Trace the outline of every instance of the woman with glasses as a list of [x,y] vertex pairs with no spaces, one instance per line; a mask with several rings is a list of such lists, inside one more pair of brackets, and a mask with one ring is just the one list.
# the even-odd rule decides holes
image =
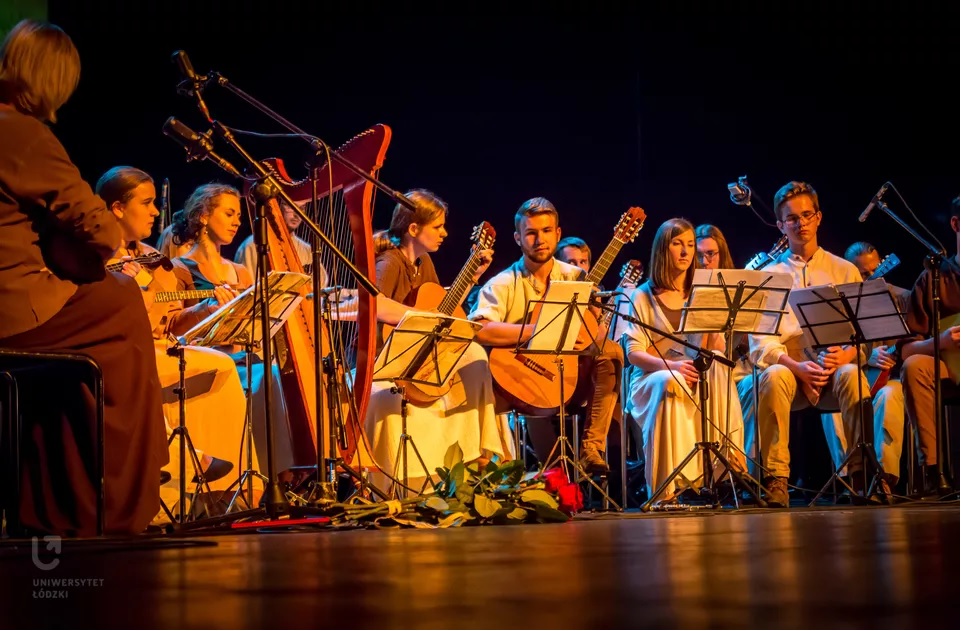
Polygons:
[[736,269],[734,264],[727,241],[720,229],[710,224],[700,224],[695,231],[697,254],[699,267],[706,269]]

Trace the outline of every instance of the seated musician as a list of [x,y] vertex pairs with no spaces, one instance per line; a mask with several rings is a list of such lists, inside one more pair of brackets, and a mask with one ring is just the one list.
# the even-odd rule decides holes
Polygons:
[[[311,245],[295,234],[302,221],[301,217],[283,200],[278,200],[285,223],[290,232],[298,259],[305,270],[309,270],[312,262],[312,254]],[[257,245],[254,241],[254,236],[250,235],[239,245],[235,254],[234,261],[246,267],[252,277],[256,277],[257,251]],[[327,283],[327,273],[322,271],[320,282],[323,288]]]
[[[751,360],[761,371],[758,380],[758,411],[754,410],[753,397],[745,394],[753,387],[753,374],[738,383],[748,436],[752,433],[755,418],[759,424],[765,486],[768,505],[775,508],[789,506],[788,479],[790,471],[789,433],[791,412],[813,406],[822,409],[840,409],[848,445],[856,446],[859,436],[859,422],[862,402],[858,400],[859,380],[867,409],[865,416],[870,418],[870,387],[858,365],[855,346],[831,346],[810,359],[803,345],[804,337],[796,316],[791,309],[781,320],[780,337],[750,335]],[[817,242],[817,232],[822,216],[816,191],[809,183],[789,182],[776,192],[773,206],[779,229],[788,238],[789,248],[763,270],[792,274],[794,288],[834,283],[859,282],[862,278],[853,264],[822,249]],[[861,469],[861,458],[854,458],[848,470],[857,491],[863,477],[857,474]]]
[[[175,244],[194,242],[193,246],[187,254],[173,260],[178,290],[213,290],[216,301],[204,300],[208,314],[212,314],[221,306],[254,283],[246,268],[222,256],[221,248],[231,243],[241,223],[240,192],[231,186],[217,183],[209,183],[200,186],[191,193],[182,210],[175,213],[173,223],[173,240]],[[275,365],[272,371],[271,422],[277,471],[284,471],[294,465],[285,405],[279,372]],[[265,414],[263,391],[264,365],[256,353],[252,357],[249,379],[255,446],[260,463],[267,465]],[[243,347],[228,346],[216,349],[229,355],[236,365],[241,384],[247,389],[248,377],[246,366],[247,355]],[[198,299],[188,299],[183,302],[188,308],[197,304]]]
[[959,306],[959,252],[961,248],[961,236],[957,200],[949,224],[956,236],[957,249],[954,256],[943,258],[940,270],[940,329],[939,347],[941,354],[940,368],[941,384],[934,384],[934,343],[931,337],[933,310],[931,276],[927,269],[919,276],[912,289],[906,320],[909,328],[917,337],[899,342],[900,353],[903,363],[901,377],[908,416],[918,433],[922,463],[925,466],[925,495],[943,495],[951,491],[950,483],[938,470],[938,457],[936,439],[935,386],[950,387],[957,394],[957,361],[959,349],[959,327],[957,321]]
[[[861,368],[866,372],[869,383],[874,390],[879,373],[885,371],[887,379],[883,386],[876,388],[872,401],[874,416],[874,445],[877,458],[885,472],[881,488],[887,495],[896,486],[900,475],[900,464],[904,431],[904,400],[897,362],[896,340],[865,343],[862,350],[868,359]],[[878,268],[881,261],[877,250],[872,244],[862,241],[851,244],[845,251],[844,258],[856,266],[863,280],[868,280]],[[840,466],[849,448],[846,442],[843,422],[839,413],[821,413],[823,426],[835,466]],[[887,283],[888,288],[894,298],[899,310],[905,311],[911,291]]]
[[[450,444],[459,443],[466,463],[476,460],[483,464],[495,456],[502,459],[511,455],[510,431],[495,416],[492,386],[486,351],[476,343],[470,343],[453,374],[453,386],[447,393],[432,401],[428,399],[408,406],[408,431],[425,462],[429,474],[444,464],[444,457]],[[415,189],[404,194],[417,206],[416,212],[400,204],[395,207],[389,229],[375,236],[377,286],[385,298],[413,306],[418,290],[428,283],[440,284],[430,254],[437,251],[447,236],[446,228],[447,204],[430,191]],[[393,382],[377,381],[373,385],[367,410],[366,431],[372,441],[375,460],[387,471],[393,471],[401,429],[400,396],[389,392]],[[480,264],[471,280],[475,283],[491,263],[493,250],[480,252]],[[424,475],[416,458],[409,458],[408,467],[410,478]],[[434,310],[439,304],[423,304],[419,300],[416,305],[417,310]],[[378,348],[384,344],[383,324],[378,324]]]
[[[136,284],[127,276],[103,269],[120,240],[120,229],[104,202],[92,192],[47,123],[56,121],[56,111],[71,97],[80,77],[79,53],[68,35],[56,25],[23,19],[10,30],[0,46],[0,217],[0,349],[27,352],[47,351],[86,355],[98,363],[103,375],[105,533],[132,536],[142,533],[159,509],[158,485],[162,466],[167,462],[159,379],[152,357],[150,328]],[[45,368],[43,380],[25,379],[17,381],[24,419],[21,434],[20,525],[36,534],[91,537],[96,535],[97,412],[90,388]]]
[[[700,414],[694,388],[700,377],[694,366],[692,351],[635,324],[629,322],[625,327],[628,340],[628,361],[637,368],[632,373],[630,392],[633,415],[643,436],[647,482],[651,496],[701,439],[725,443],[721,430],[729,426],[729,440],[739,449],[742,445],[742,419],[738,406],[730,405],[730,420],[727,416],[732,390],[728,388],[728,368],[717,362],[712,363],[708,373],[710,395],[708,416],[710,436],[702,438]],[[681,309],[689,297],[694,276],[696,249],[694,228],[686,219],[674,218],[664,222],[654,236],[648,278],[633,294],[634,311],[639,321],[672,334],[680,326]],[[686,335],[688,342],[724,354],[724,340],[721,334]],[[701,472],[701,460],[693,459],[683,471],[684,477],[694,481]],[[667,488],[668,497],[682,488],[683,477],[675,479],[675,489]]]
[[[525,323],[529,301],[542,299],[551,280],[580,280],[586,276],[582,269],[555,259],[554,254],[561,235],[558,214],[553,204],[545,198],[538,197],[525,201],[515,214],[515,241],[521,249],[522,257],[512,265],[489,280],[479,294],[477,306],[470,315],[470,319],[482,323],[483,327],[477,335],[477,341],[487,346],[501,347],[514,346],[518,340],[528,341],[533,333],[534,323]],[[584,384],[591,387],[588,404],[589,413],[585,421],[581,437],[580,466],[590,473],[606,474],[610,470],[604,456],[606,439],[612,418],[616,411],[620,376],[623,359],[620,346],[599,335],[600,354],[589,364],[591,368],[586,375],[579,373]],[[498,411],[506,411],[514,401],[499,402]],[[578,399],[576,391],[571,400]]]
[[718,227],[710,224],[701,224],[696,227],[695,233],[698,263],[698,267],[705,269],[736,269],[726,238]]
[[[228,480],[224,478],[233,466],[229,461],[216,458],[200,450],[233,457],[238,453],[243,435],[246,405],[243,390],[232,360],[221,352],[201,347],[185,347],[187,401],[186,414],[188,432],[200,458],[206,480],[211,483],[223,479],[221,483],[210,485],[213,490],[226,488]],[[179,425],[179,403],[173,391],[179,384],[179,357],[168,355],[169,335],[181,334],[205,318],[216,303],[214,297],[185,310],[181,300],[157,301],[158,292],[177,291],[177,280],[173,273],[160,266],[145,267],[132,260],[123,265],[123,272],[137,280],[143,291],[144,301],[153,330],[155,355],[164,395],[168,437],[172,428]],[[150,175],[134,167],[120,166],[109,170],[98,180],[95,190],[117,219],[121,229],[121,242],[114,255],[114,259],[129,260],[158,252],[141,241],[150,235],[158,210],[155,205],[155,185]],[[179,440],[169,444],[171,462],[165,469],[173,477],[165,486],[179,489]],[[208,389],[201,391],[190,380],[212,371],[216,374]],[[193,462],[187,462],[188,470],[194,478]]]

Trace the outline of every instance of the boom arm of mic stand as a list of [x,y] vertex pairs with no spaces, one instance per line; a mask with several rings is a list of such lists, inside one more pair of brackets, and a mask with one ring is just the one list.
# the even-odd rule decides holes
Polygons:
[[647,324],[636,318],[627,314],[618,311],[614,308],[595,302],[595,306],[601,307],[600,308],[649,331],[653,332],[695,351],[702,357],[712,359],[730,368],[734,368],[737,364],[723,355],[705,349],[657,328]]
[[288,194],[272,174],[259,162],[250,155],[236,140],[228,129],[218,121],[214,121],[213,126],[217,133],[240,154],[257,173],[263,181],[271,185],[276,192],[301,218],[303,222],[334,254],[350,271],[359,284],[372,296],[377,297],[380,293],[375,284],[358,269],[349,258],[345,256],[329,238],[313,221]]
[[[220,73],[212,71],[209,75],[209,80],[227,89],[258,110],[292,132],[304,138],[317,153],[330,146],[320,138],[301,129],[255,98],[236,86]],[[338,162],[355,174],[361,177],[389,196],[396,202],[401,204],[413,211],[417,210],[416,205],[399,192],[391,188],[359,167],[349,160],[333,150],[329,150],[330,157]]]
[[924,238],[915,230],[908,225],[890,209],[883,200],[878,200],[876,204],[878,208],[890,217],[924,246],[928,249],[932,256],[936,256],[942,258],[946,258],[946,251],[941,247],[935,246]]

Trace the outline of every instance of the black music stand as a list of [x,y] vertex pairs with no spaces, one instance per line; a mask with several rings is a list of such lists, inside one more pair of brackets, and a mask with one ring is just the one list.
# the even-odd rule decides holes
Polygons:
[[[392,483],[387,495],[396,494],[398,499],[403,499],[406,492],[414,490],[409,486],[408,463],[408,445],[412,448],[425,474],[425,479],[419,491],[422,495],[431,482],[432,477],[412,437],[408,434],[407,421],[407,406],[409,402],[404,383],[419,384],[438,387],[448,381],[481,325],[464,319],[433,313],[409,311],[389,336],[375,361],[373,381],[391,381],[395,384],[389,391],[401,395],[401,432],[392,473]],[[397,480],[400,465],[402,478]]]
[[[725,340],[725,357],[733,361],[733,334],[777,335],[787,304],[793,281],[789,274],[747,270],[719,270],[697,269],[694,275],[689,300],[683,308],[678,333],[723,333]],[[721,461],[736,484],[744,488],[762,506],[767,505],[761,498],[761,483],[746,472],[736,472],[725,457]],[[722,450],[726,445],[730,451],[730,416],[731,396],[728,400],[724,431],[715,425],[723,437]],[[713,475],[708,476],[705,470],[704,482],[708,485],[701,490],[717,504],[718,496]],[[707,421],[706,407],[701,406],[702,442],[716,446],[717,442],[707,441]],[[759,451],[758,419],[755,418],[755,442]],[[734,498],[736,508],[738,501],[736,492]],[[704,385],[703,374],[699,386]]]
[[[179,485],[178,513],[175,517],[162,499],[161,505],[174,527],[182,525],[188,521],[186,506],[186,459],[189,454],[195,473],[196,484],[195,491],[195,496],[204,490],[209,494],[211,490],[203,472],[203,467],[189,434],[186,422],[186,364],[184,345],[178,341],[166,351],[167,355],[178,357],[179,380],[174,392],[177,396],[179,412],[179,419],[178,426],[174,428],[167,440],[168,448],[179,436]],[[190,514],[194,514],[192,502]]]
[[[858,371],[859,438],[857,442],[812,501],[811,506],[837,481],[849,491],[853,497],[857,495],[856,490],[842,478],[840,473],[855,457],[860,456],[864,498],[871,498],[876,488],[883,490],[880,484],[884,471],[877,458],[865,422],[865,407],[872,408],[871,433],[873,437],[873,405],[870,398],[864,399],[861,369],[862,345],[869,342],[907,337],[911,334],[884,280],[878,279],[861,283],[834,284],[797,289],[792,292],[790,301],[804,333],[815,348],[849,344],[855,345]],[[873,468],[873,475],[868,482],[868,464]]]
[[[604,500],[620,512],[621,508],[608,494],[605,489],[595,482],[592,476],[585,471],[573,457],[574,451],[566,432],[566,404],[564,356],[598,355],[601,350],[594,339],[582,349],[575,349],[579,334],[585,328],[584,312],[590,305],[592,283],[581,281],[552,281],[543,300],[532,300],[527,303],[527,310],[529,314],[540,305],[540,311],[532,334],[526,342],[522,341],[523,329],[519,333],[515,353],[526,355],[541,354],[552,355],[558,368],[559,394],[559,435],[540,470],[542,472],[556,465],[560,466],[571,481],[578,482],[585,480],[598,490]],[[568,466],[578,474],[576,478],[569,473]]]
[[[250,384],[251,356],[255,347],[266,348],[273,336],[282,327],[293,310],[303,298],[302,288],[310,279],[307,275],[290,272],[270,271],[250,287],[178,338],[180,344],[212,347],[238,345],[245,346],[247,353],[248,389]],[[263,475],[253,470],[252,461],[252,414],[248,413],[247,422],[248,468],[241,475],[236,483],[239,487],[227,508],[232,507],[246,480],[248,488],[247,506],[252,502],[254,477],[265,479]],[[271,423],[267,421],[266,430],[268,470],[271,474],[267,479],[267,484],[275,479],[274,470]],[[272,380],[272,367],[267,362],[271,354],[264,352],[264,381]],[[270,402],[268,397],[265,402],[268,421],[271,413],[269,408]],[[247,516],[242,512],[234,514],[239,518]],[[259,256],[258,267],[265,258]],[[255,510],[245,512],[260,513]]]

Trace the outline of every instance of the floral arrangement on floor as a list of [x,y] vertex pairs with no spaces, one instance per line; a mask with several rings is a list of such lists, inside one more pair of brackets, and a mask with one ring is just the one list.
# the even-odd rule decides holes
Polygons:
[[539,472],[527,472],[521,459],[498,463],[490,462],[482,466],[476,463],[464,464],[461,447],[456,443],[447,450],[444,466],[436,469],[440,480],[433,493],[405,499],[374,502],[365,501],[335,504],[331,507],[336,521],[366,523],[381,527],[407,526],[421,528],[443,528],[470,525],[563,522],[583,507],[583,495],[578,484],[570,482],[566,473],[561,467]]

